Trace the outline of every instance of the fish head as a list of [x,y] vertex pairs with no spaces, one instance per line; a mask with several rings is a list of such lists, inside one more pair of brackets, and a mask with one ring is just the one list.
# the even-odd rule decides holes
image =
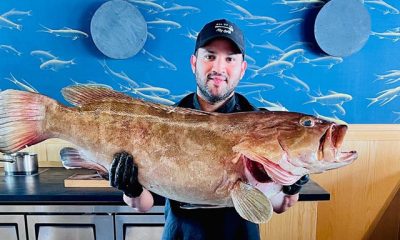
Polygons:
[[291,185],[301,178],[303,175],[323,172],[327,170],[338,168],[349,164],[357,158],[357,154],[355,151],[343,152],[339,150],[342,145],[347,129],[347,125],[336,123],[312,116],[299,113],[287,112],[270,112],[259,114],[258,118],[254,120],[254,126],[252,130],[242,138],[240,143],[235,146],[233,150],[239,153],[245,167],[245,174],[247,179],[252,179],[253,184],[273,182],[283,185]]
[[290,122],[287,122],[287,126],[282,122],[282,126],[278,126],[279,135],[277,139],[287,158],[282,161],[287,161],[295,167],[300,167],[308,170],[312,173],[322,172],[326,170],[333,169],[349,164],[357,158],[357,154],[355,151],[347,152],[341,152],[340,149],[343,143],[348,127],[344,124],[340,124],[312,116],[300,114],[294,114]]

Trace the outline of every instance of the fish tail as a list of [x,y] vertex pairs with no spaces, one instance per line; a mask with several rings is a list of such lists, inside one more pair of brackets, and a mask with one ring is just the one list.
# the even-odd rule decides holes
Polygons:
[[258,70],[256,69],[249,69],[250,71],[254,71],[253,72],[250,77],[250,78],[254,78],[258,76]]
[[310,63],[310,59],[308,59],[308,58],[304,56],[300,56],[301,60],[300,59],[300,63]]
[[0,93],[0,152],[7,153],[11,153],[49,138],[45,132],[45,126],[44,124],[46,108],[46,103],[51,104],[51,102],[58,103],[42,95],[34,93],[14,90],[6,90]]
[[366,99],[372,101],[368,104],[367,108],[368,107],[375,103],[380,99],[377,98],[368,98]]
[[255,47],[255,44],[251,42],[248,40],[247,41],[252,49],[253,48]]
[[46,32],[51,33],[52,31],[53,30],[41,24],[38,24],[43,28],[45,28],[37,31],[38,32]]
[[316,97],[313,96],[309,94],[307,94],[310,98],[310,100],[302,104],[307,104],[316,102]]
[[383,80],[384,78],[385,77],[381,75],[377,75],[376,73],[375,77],[376,75],[376,78],[374,82],[377,80]]

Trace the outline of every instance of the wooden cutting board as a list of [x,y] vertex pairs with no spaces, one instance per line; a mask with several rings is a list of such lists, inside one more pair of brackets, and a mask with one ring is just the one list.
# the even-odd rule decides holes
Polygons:
[[75,174],[71,176],[64,180],[64,186],[67,187],[110,187],[110,185],[109,181],[103,178],[97,174]]

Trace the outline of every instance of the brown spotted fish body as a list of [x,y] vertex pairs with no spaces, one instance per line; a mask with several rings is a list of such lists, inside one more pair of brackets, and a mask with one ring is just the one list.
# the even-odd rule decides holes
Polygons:
[[[73,86],[62,89],[64,97],[77,107],[66,107],[43,95],[15,90],[7,90],[0,93],[0,152],[14,152],[28,146],[50,138],[60,138],[75,144],[79,149],[65,149],[62,153],[66,165],[70,167],[88,167],[107,175],[114,153],[124,150],[130,152],[139,168],[139,181],[147,189],[170,199],[197,204],[209,204],[225,206],[234,206],[240,215],[246,219],[257,223],[265,222],[271,217],[272,207],[268,198],[277,193],[276,186],[291,185],[305,174],[316,173],[344,166],[354,161],[358,155],[354,152],[342,152],[338,150],[343,140],[347,127],[303,114],[290,112],[254,112],[223,114],[206,112],[150,103],[135,99],[111,89],[101,87]],[[271,187],[271,183],[275,183],[275,188]]]

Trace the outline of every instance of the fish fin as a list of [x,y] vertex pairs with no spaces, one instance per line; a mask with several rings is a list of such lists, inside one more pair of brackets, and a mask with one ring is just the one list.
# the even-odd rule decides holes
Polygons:
[[26,147],[43,141],[50,137],[45,131],[45,127],[44,123],[45,119],[46,109],[51,108],[53,103],[56,106],[57,102],[45,96],[35,93],[8,89],[0,93],[0,152],[7,153],[15,152]]
[[249,221],[256,223],[265,223],[269,221],[271,217],[273,212],[273,208],[271,203],[269,199],[259,190],[251,186],[242,182],[238,182],[232,190],[231,193],[231,197],[235,208],[239,215],[243,218]]
[[63,166],[67,169],[83,168],[88,169],[96,170],[102,177],[107,176],[108,178],[108,170],[103,166],[93,161],[88,160],[83,157],[81,153],[77,149],[70,147],[65,147],[60,150],[60,155]]
[[137,99],[130,96],[114,90],[110,88],[102,86],[96,86],[83,84],[81,85],[75,85],[66,87],[62,89],[62,94],[67,101],[76,106],[81,107],[88,104],[98,102],[102,100],[115,101],[119,102],[124,101],[141,105],[146,105],[157,109],[161,109],[170,113],[175,112],[196,114],[197,115],[216,115],[216,113],[207,112],[196,110],[184,108],[173,106],[168,106],[160,104],[152,103]]
[[62,94],[67,101],[76,106],[82,106],[91,103],[97,102],[102,99],[116,99],[119,101],[124,100],[131,101],[135,99],[128,95],[116,91],[111,88],[109,88],[102,86],[97,86],[81,84],[83,85],[79,85],[69,86],[62,89]]

